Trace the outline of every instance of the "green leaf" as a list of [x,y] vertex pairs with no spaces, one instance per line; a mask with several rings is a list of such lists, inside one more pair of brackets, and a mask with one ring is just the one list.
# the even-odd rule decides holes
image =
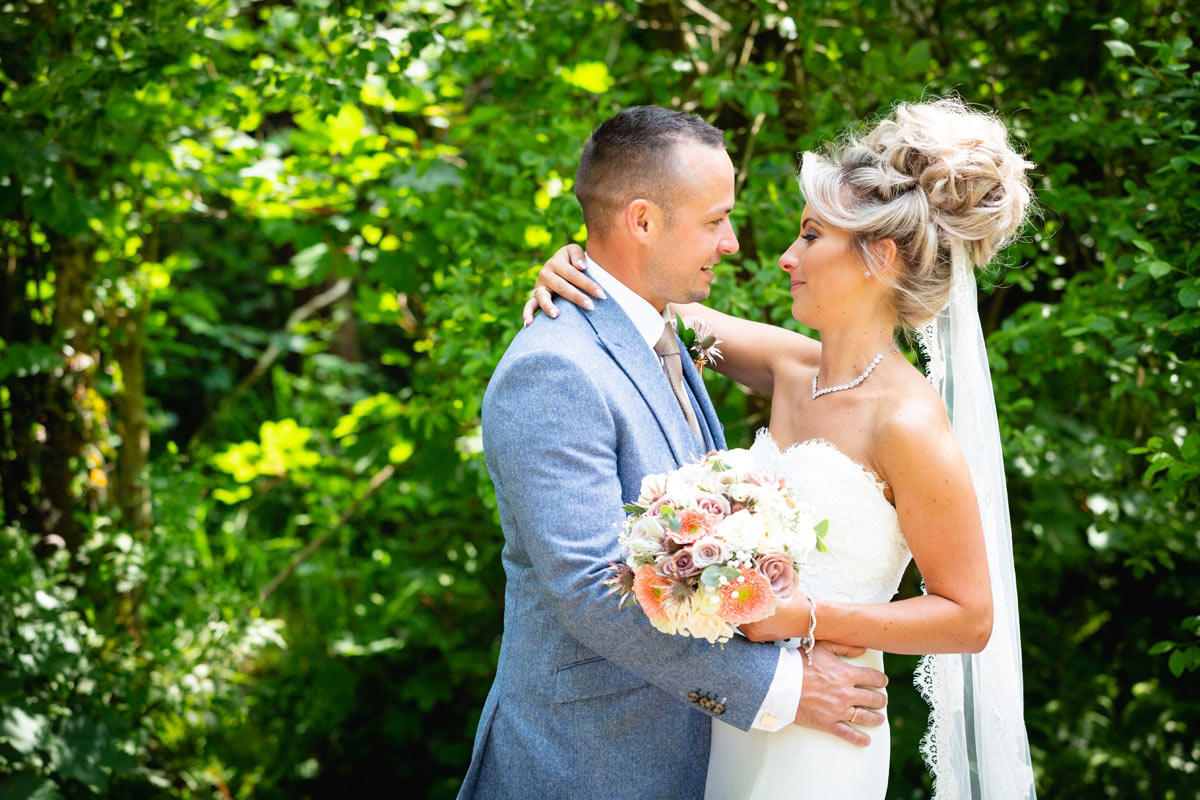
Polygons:
[[1173,649],[1176,645],[1176,643],[1172,641],[1160,641],[1150,648],[1148,652],[1149,655],[1159,655]]
[[1118,36],[1123,36],[1129,29],[1129,23],[1121,17],[1114,17],[1109,25],[1110,29]]
[[1170,455],[1161,452],[1153,456],[1150,464],[1143,473],[1142,480],[1147,482],[1157,474],[1171,467],[1176,462]]
[[823,553],[828,551],[828,547],[824,540],[829,528],[829,520],[826,518],[819,522],[813,527],[816,535],[816,550]]
[[1148,95],[1154,91],[1159,86],[1159,80],[1152,78],[1140,78],[1132,83],[1133,92],[1140,96]]
[[18,752],[27,754],[32,752],[39,744],[46,730],[48,721],[45,716],[38,714],[30,715],[20,708],[12,706],[4,710],[3,720],[0,724],[0,740],[5,740]]
[[723,576],[727,581],[732,581],[738,577],[740,573],[735,569],[720,565],[710,565],[704,569],[701,575],[701,583],[706,587],[710,589],[717,589],[720,585],[720,580]]
[[1150,275],[1155,278],[1162,278],[1171,273],[1173,269],[1170,264],[1160,260],[1151,260],[1146,263],[1147,268]]
[[636,504],[625,504],[622,509],[627,513],[634,514],[644,512],[646,509]]
[[330,254],[328,245],[322,242],[314,245],[296,253],[291,262],[295,271],[295,277],[302,281],[307,281],[315,276],[322,277],[327,273],[332,264],[332,258]]
[[1183,649],[1178,649],[1173,651],[1169,659],[1168,665],[1171,672],[1176,678],[1181,677],[1187,666],[1188,657]]
[[26,773],[6,778],[0,785],[0,800],[64,800],[54,781],[42,776]]
[[690,350],[695,343],[696,335],[695,331],[687,326],[679,315],[676,313],[676,330],[681,339],[686,350]]
[[1109,49],[1111,53],[1115,58],[1130,57],[1135,57],[1135,52],[1133,47],[1124,42],[1117,40],[1109,40],[1104,43]]
[[1185,437],[1181,447],[1181,455],[1185,461],[1192,461],[1200,457],[1200,431],[1193,430]]

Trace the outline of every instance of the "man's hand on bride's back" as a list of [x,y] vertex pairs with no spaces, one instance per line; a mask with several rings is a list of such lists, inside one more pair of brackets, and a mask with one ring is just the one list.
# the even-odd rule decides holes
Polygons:
[[813,649],[811,665],[805,667],[801,697],[794,722],[798,725],[830,733],[855,745],[866,747],[870,742],[869,735],[848,724],[852,719],[855,726],[870,728],[877,727],[884,722],[884,717],[877,710],[886,707],[887,695],[878,690],[887,686],[887,676],[877,670],[855,666],[844,661],[839,656],[852,658],[865,653],[864,648],[840,645],[820,640]]
[[591,310],[594,306],[586,292],[599,299],[604,299],[606,295],[598,284],[591,280],[584,272],[585,267],[584,250],[575,244],[569,244],[556,251],[539,272],[536,284],[524,306],[522,314],[525,327],[531,324],[538,307],[552,318],[557,316],[558,312],[553,303],[554,296],[558,295],[585,309]]

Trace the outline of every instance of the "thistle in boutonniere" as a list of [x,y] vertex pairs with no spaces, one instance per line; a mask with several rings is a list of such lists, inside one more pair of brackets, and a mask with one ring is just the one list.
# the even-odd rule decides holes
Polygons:
[[696,317],[690,317],[685,321],[676,313],[675,318],[676,329],[682,341],[693,360],[698,371],[702,373],[704,366],[719,360],[722,356],[718,346],[720,342],[706,322]]

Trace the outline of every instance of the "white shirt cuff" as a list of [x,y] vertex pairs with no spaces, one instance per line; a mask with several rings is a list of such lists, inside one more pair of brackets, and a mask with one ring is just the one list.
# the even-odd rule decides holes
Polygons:
[[800,650],[781,647],[775,675],[762,704],[755,716],[752,729],[776,732],[794,721],[801,695],[803,683],[804,656]]

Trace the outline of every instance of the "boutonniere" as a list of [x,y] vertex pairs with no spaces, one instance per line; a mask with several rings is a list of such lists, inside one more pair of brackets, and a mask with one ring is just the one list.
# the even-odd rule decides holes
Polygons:
[[706,322],[699,318],[689,317],[686,321],[676,313],[674,323],[677,332],[690,355],[698,371],[702,373],[704,366],[721,359],[722,355],[718,346],[720,342]]

